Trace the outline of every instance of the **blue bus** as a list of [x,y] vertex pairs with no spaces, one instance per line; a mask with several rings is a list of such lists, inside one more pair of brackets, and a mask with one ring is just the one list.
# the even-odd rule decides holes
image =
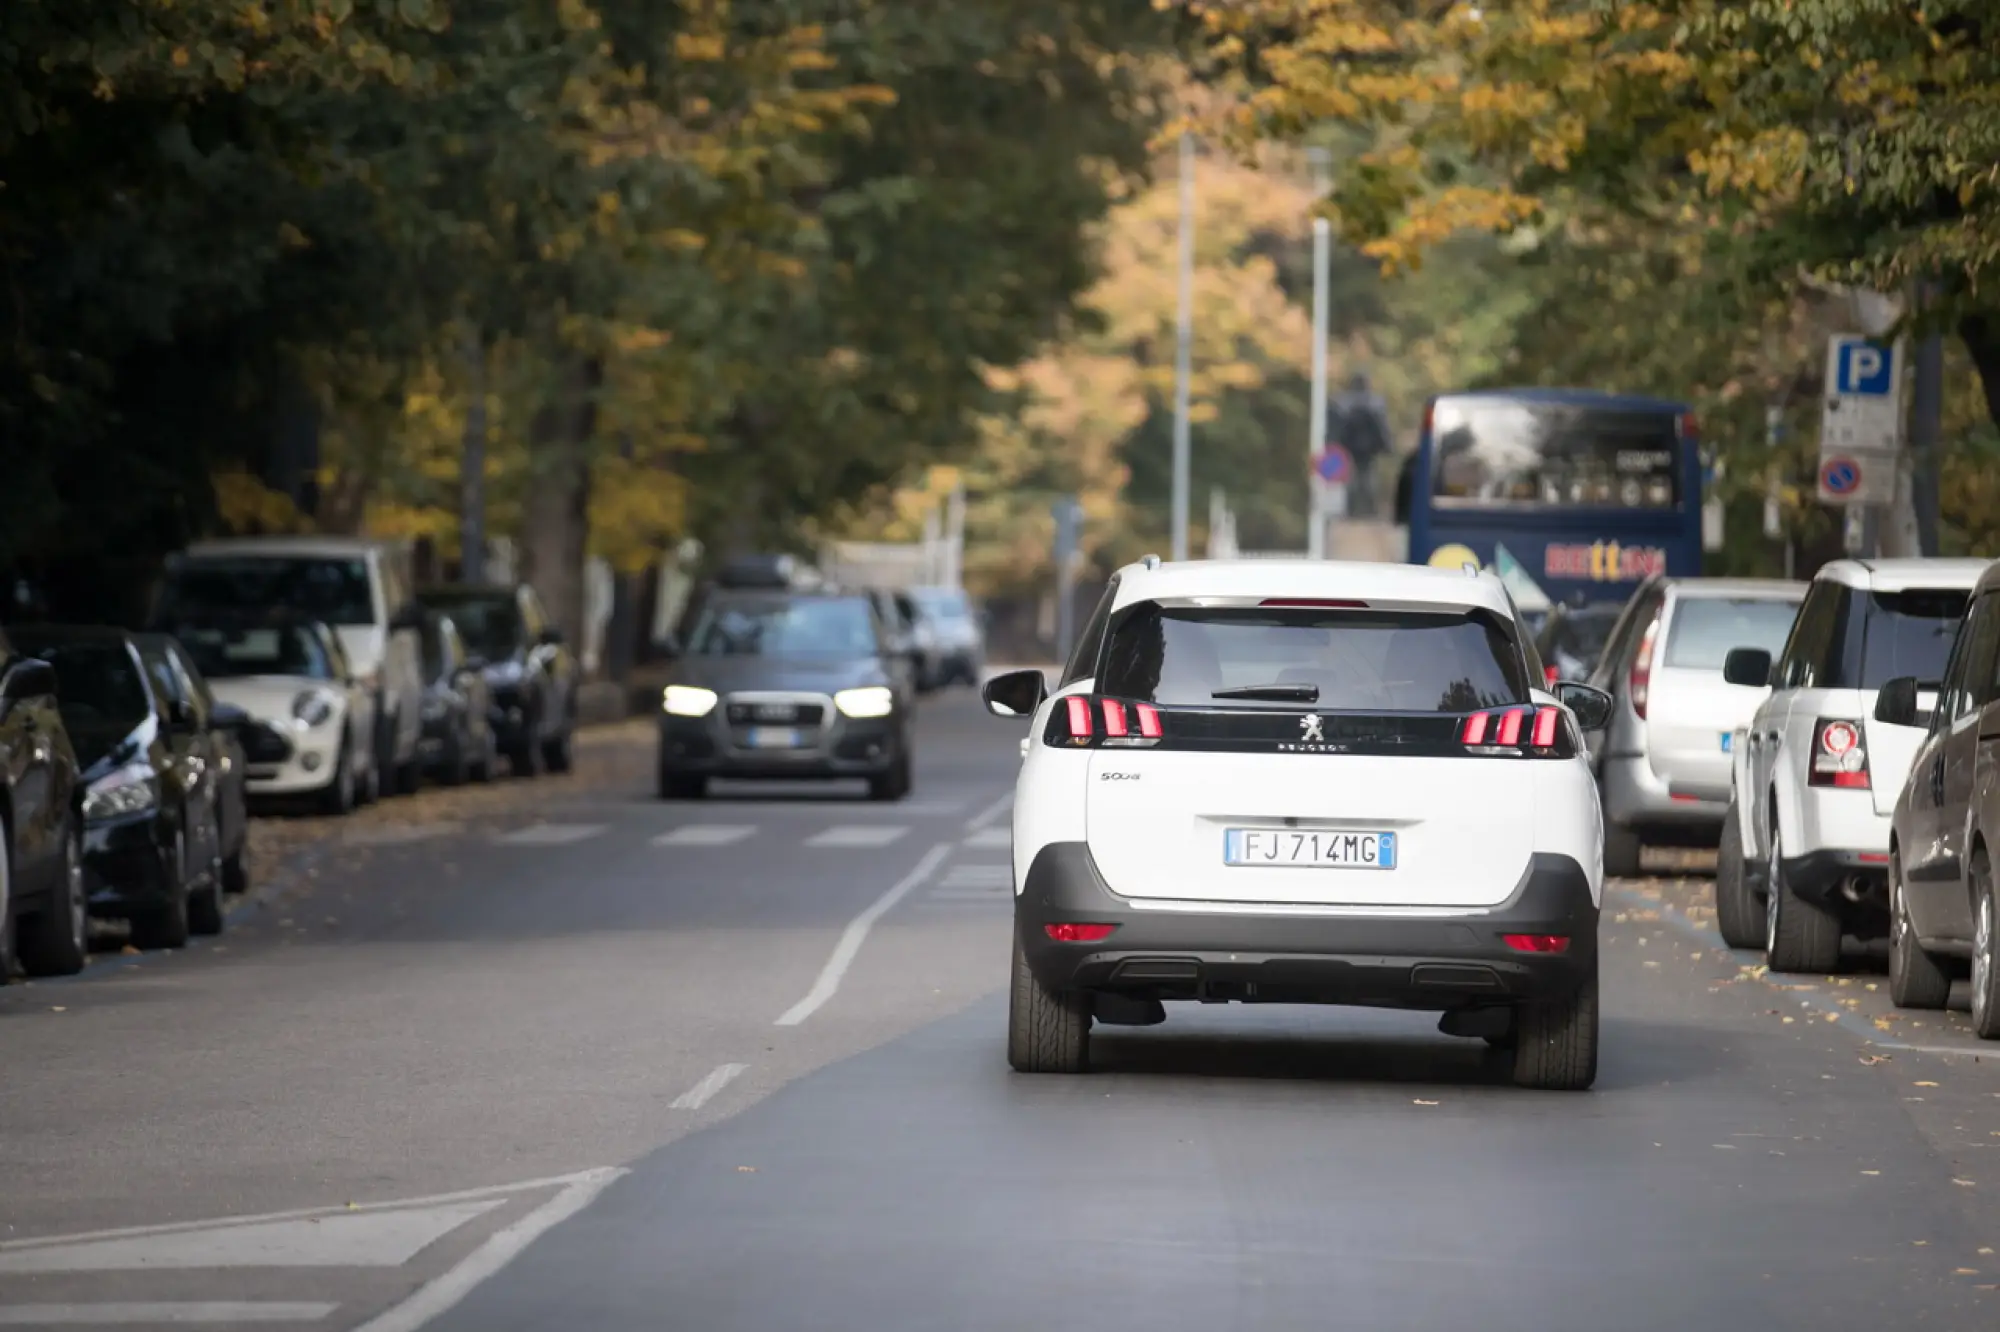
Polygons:
[[1624,600],[1639,582],[1654,575],[1685,576],[1701,573],[1702,465],[1694,418],[1685,404],[1665,400],[1568,389],[1502,389],[1440,394],[1426,404],[1417,451],[1406,461],[1397,496],[1397,519],[1409,529],[1409,561],[1456,568],[1470,561],[1497,570],[1523,613],[1537,622],[1552,604]]

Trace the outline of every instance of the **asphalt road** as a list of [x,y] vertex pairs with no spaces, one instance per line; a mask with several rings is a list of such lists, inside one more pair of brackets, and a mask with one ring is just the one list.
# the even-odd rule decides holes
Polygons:
[[697,804],[652,800],[643,725],[591,736],[576,777],[395,801],[347,821],[266,831],[268,894],[221,941],[174,956],[109,954],[81,979],[0,990],[0,1327],[167,1327],[758,1332],[1099,1327],[1630,1330],[1705,1326],[1994,1329],[2000,1317],[2000,1049],[1971,1039],[1962,1014],[1896,1017],[1866,957],[1840,976],[1777,984],[1713,937],[1698,870],[1613,885],[1606,922],[1606,1050],[1594,1093],[1526,1094],[1482,1044],[1440,1036],[1429,1017],[1360,1011],[1174,1007],[1163,1027],[1100,1031],[1090,1077],[1013,1076],[1002,1058],[1008,917],[1006,807],[1019,734],[961,693],[926,704],[915,795],[893,807],[840,791],[740,789]]

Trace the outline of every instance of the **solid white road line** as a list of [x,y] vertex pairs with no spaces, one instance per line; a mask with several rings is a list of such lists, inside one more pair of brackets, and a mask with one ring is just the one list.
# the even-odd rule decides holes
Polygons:
[[757,830],[753,825],[696,824],[680,827],[654,837],[651,843],[656,846],[723,847],[745,840]]
[[336,1304],[291,1302],[152,1302],[144,1303],[85,1303],[0,1306],[0,1326],[50,1327],[119,1324],[187,1324],[307,1322],[321,1321],[338,1309]]
[[968,833],[977,833],[994,823],[1010,810],[1015,794],[1010,790],[968,820],[965,826]]
[[913,870],[853,919],[844,930],[831,955],[808,993],[774,1022],[779,1026],[795,1026],[803,1022],[831,999],[873,925],[879,918],[930,877],[953,849],[949,843],[936,845],[921,859]]
[[670,1103],[670,1109],[696,1110],[711,1099],[748,1067],[742,1063],[726,1063],[713,1070],[687,1091]]
[[362,1325],[356,1332],[412,1332],[459,1304],[479,1284],[494,1275],[544,1233],[583,1210],[614,1181],[628,1173],[624,1168],[612,1167],[579,1173],[559,1194],[525,1216],[494,1233],[461,1262],[415,1292],[409,1299]]
[[596,836],[605,831],[605,824],[578,824],[540,823],[497,836],[493,839],[497,844],[529,846],[556,846],[569,845]]
[[863,849],[873,849],[885,847],[905,836],[909,830],[905,825],[843,825],[831,827],[807,839],[804,844],[809,847]]

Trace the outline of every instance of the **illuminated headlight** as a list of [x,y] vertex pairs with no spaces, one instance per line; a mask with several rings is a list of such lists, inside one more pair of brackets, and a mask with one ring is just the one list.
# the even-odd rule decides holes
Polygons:
[[892,712],[894,701],[893,690],[883,686],[866,686],[837,692],[834,696],[835,707],[845,716],[859,719],[884,717]]
[[306,691],[295,698],[292,711],[294,718],[308,727],[316,727],[330,720],[334,714],[334,698],[322,691]]
[[663,693],[663,708],[670,715],[690,717],[700,717],[712,712],[718,701],[718,695],[712,690],[687,685],[667,685]]
[[94,781],[86,791],[83,808],[86,820],[92,822],[121,818],[146,813],[156,808],[158,801],[157,783],[152,769],[144,764],[131,764],[116,770]]

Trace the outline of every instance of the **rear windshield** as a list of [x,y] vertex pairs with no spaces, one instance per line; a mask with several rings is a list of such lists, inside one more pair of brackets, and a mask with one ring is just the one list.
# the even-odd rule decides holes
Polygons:
[[[1526,700],[1522,654],[1495,622],[1469,615],[1419,614],[1323,609],[1162,608],[1147,602],[1125,615],[1111,633],[1099,686],[1104,694],[1174,706],[1311,708],[1341,711],[1462,712]],[[1252,689],[1264,685],[1313,687],[1312,697],[1215,698],[1217,691]]]
[[513,655],[522,638],[522,625],[518,607],[512,594],[477,594],[455,595],[448,592],[425,592],[418,598],[425,605],[450,616],[467,650],[493,660],[506,660]]
[[1678,601],[1665,650],[1664,664],[1667,668],[1721,671],[1727,654],[1736,647],[1761,648],[1775,657],[1781,652],[1797,613],[1797,605],[1789,601],[1749,598],[1688,598]]
[[1865,623],[1860,688],[1875,690],[1891,679],[1908,675],[1928,684],[1941,681],[1959,624],[1971,595],[1966,591],[1923,590],[1872,594]]
[[368,626],[376,623],[367,561],[358,557],[244,556],[193,558],[169,575],[160,607],[161,618],[172,619],[199,612],[264,612],[280,605],[333,626]]

